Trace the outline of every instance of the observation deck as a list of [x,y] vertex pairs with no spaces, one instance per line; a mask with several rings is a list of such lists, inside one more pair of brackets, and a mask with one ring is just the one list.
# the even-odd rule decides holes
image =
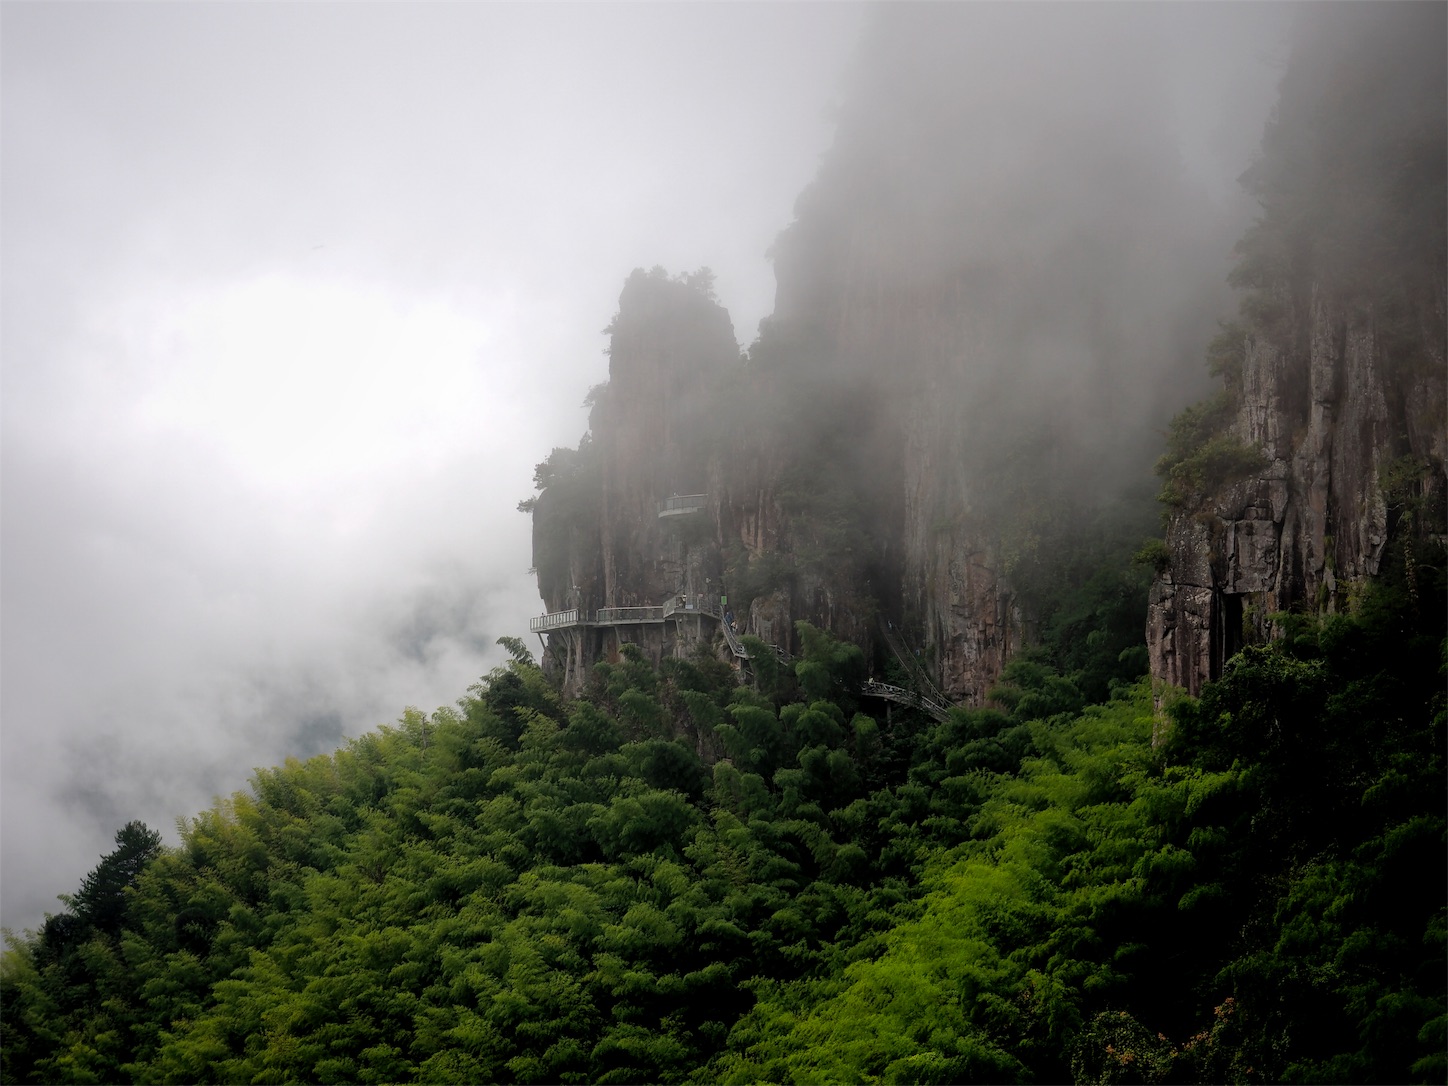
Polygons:
[[690,495],[674,495],[659,502],[657,516],[661,519],[669,517],[691,514],[704,511],[707,507],[708,494],[692,494]]
[[718,597],[701,594],[679,594],[661,605],[647,606],[620,606],[600,608],[591,612],[577,608],[550,613],[530,619],[530,631],[539,633],[566,628],[629,625],[665,622],[680,617],[701,616],[722,619],[722,611]]
[[[530,629],[541,636],[544,632],[569,628],[610,627],[659,623],[691,616],[705,616],[718,621],[731,653],[747,666],[751,657],[736,631],[724,620],[719,597],[699,594],[679,594],[661,605],[607,607],[591,612],[575,608],[539,616],[530,621]],[[870,679],[860,687],[860,694],[915,708],[942,722],[948,719],[948,704],[944,696],[928,681],[918,663],[904,652],[892,627],[888,629],[887,638],[903,662],[912,668],[924,689],[912,690]],[[794,659],[778,646],[770,646],[778,659],[787,665]]]
[[539,632],[581,625],[589,625],[580,609],[571,609],[543,615],[530,620],[530,632]]

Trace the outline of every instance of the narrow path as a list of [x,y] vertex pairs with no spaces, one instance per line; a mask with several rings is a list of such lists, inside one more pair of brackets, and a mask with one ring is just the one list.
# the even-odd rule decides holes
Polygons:
[[888,619],[881,615],[878,620],[881,632],[893,653],[902,666],[911,676],[925,697],[938,703],[944,703],[948,701],[926,672],[920,662],[918,656],[907,653],[900,639],[899,633]]
[[866,680],[861,689],[861,693],[920,709],[933,717],[939,722],[945,722],[949,717],[948,706],[924,695],[896,686],[872,680]]
[[[645,606],[602,608],[591,614],[578,608],[544,615],[530,620],[530,630],[542,637],[544,632],[568,628],[580,628],[666,622],[677,617],[706,616],[717,620],[732,654],[747,668],[751,657],[735,629],[724,618],[716,598],[694,595],[679,595],[659,606]],[[916,708],[942,722],[948,719],[948,701],[929,679],[920,665],[906,654],[888,622],[882,619],[880,626],[892,651],[920,686],[923,693],[870,679],[863,684],[860,693]],[[794,658],[777,646],[770,645],[781,662],[788,663]]]

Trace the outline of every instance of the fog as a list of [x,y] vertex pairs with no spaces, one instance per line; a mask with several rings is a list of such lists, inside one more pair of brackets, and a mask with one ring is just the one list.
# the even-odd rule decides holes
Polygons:
[[584,426],[583,393],[607,374],[602,329],[633,266],[712,267],[743,337],[773,305],[773,279],[765,253],[829,142],[832,96],[861,19],[856,6],[200,5],[5,5],[3,17],[3,685],[0,689],[0,916],[11,929],[34,927],[95,863],[124,821],[138,817],[175,840],[174,822],[245,786],[252,768],[327,751],[415,706],[449,705],[500,659],[497,636],[523,634],[540,605],[532,578],[527,518],[515,511],[537,461]]
[[1153,458],[1123,440],[1122,425],[1154,434],[1177,409],[1207,388],[1203,348],[1235,304],[1225,283],[1235,243],[1255,209],[1236,183],[1258,144],[1286,51],[1287,9],[1255,6],[1031,4],[890,7],[873,20],[869,44],[852,63],[838,137],[778,246],[781,285],[776,320],[811,327],[834,346],[813,352],[814,367],[885,379],[887,398],[926,397],[959,428],[972,417],[998,437],[1005,413],[1052,419],[1053,430],[1100,428],[1109,448],[1108,476]]
[[[632,267],[710,268],[744,347],[777,302],[769,251],[797,213],[802,225],[778,243],[781,277],[809,261],[826,268],[831,246],[808,232],[849,234],[863,218],[853,197],[821,212],[812,179],[868,166],[900,218],[916,217],[894,259],[927,263],[932,239],[954,255],[1022,249],[1032,229],[1059,238],[1085,222],[1103,235],[1142,202],[1134,190],[1020,217],[983,210],[1038,166],[1050,141],[1103,133],[1200,207],[1215,252],[1191,276],[1218,292],[1234,229],[1251,213],[1234,184],[1258,141],[1280,67],[1288,8],[1262,5],[919,6],[868,13],[854,5],[6,5],[3,9],[3,264],[3,679],[0,714],[0,915],[10,928],[33,927],[106,851],[117,827],[135,817],[161,830],[245,784],[251,768],[327,751],[403,711],[450,703],[501,658],[497,636],[524,634],[539,605],[520,500],[531,493],[532,465],[587,427],[581,397],[608,374],[603,329]],[[1061,175],[1031,191],[1106,192]],[[781,289],[781,312],[815,304]]]

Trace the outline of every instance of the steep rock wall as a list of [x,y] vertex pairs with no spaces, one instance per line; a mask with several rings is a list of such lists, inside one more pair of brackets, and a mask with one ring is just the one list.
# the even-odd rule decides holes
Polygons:
[[[714,511],[682,517],[659,518],[659,503],[673,495],[701,493],[709,487],[716,429],[712,388],[738,365],[738,349],[728,314],[713,299],[707,282],[686,282],[639,271],[626,282],[611,332],[609,381],[592,392],[590,431],[577,450],[554,450],[559,470],[540,479],[546,485],[533,507],[534,554],[541,595],[549,614],[575,608],[592,615],[600,608],[658,606],[673,597],[718,592],[721,572]],[[687,656],[697,641],[711,639],[714,631],[706,619],[683,618],[668,622],[558,630],[548,633],[545,665],[560,674],[566,690],[577,692],[598,660],[616,660],[622,642],[636,643],[655,663],[667,656]]]
[[[1047,25],[1003,9],[963,6],[958,34],[922,35],[917,8],[882,21],[882,42],[842,118],[837,140],[775,247],[777,306],[742,364],[727,316],[702,285],[639,272],[628,281],[614,326],[609,384],[597,391],[590,437],[549,472],[535,510],[535,561],[548,610],[658,604],[675,593],[728,593],[745,630],[790,649],[801,618],[861,645],[878,669],[888,663],[876,633],[888,621],[952,699],[981,704],[1012,654],[1038,637],[1064,593],[1082,528],[1152,462],[1169,415],[1206,389],[1199,361],[1224,306],[1228,223],[1182,178],[1159,70],[1122,9],[1057,12]],[[1248,236],[1238,276],[1251,290],[1229,429],[1263,464],[1183,505],[1169,524],[1167,568],[1152,589],[1147,633],[1153,674],[1196,691],[1244,641],[1275,635],[1273,615],[1290,608],[1342,608],[1382,564],[1403,514],[1384,479],[1412,463],[1417,494],[1441,490],[1444,447],[1442,198],[1442,124],[1413,111],[1442,77],[1399,62],[1407,83],[1344,66],[1343,42],[1379,63],[1437,48],[1432,26],[1371,33],[1375,9],[1352,7],[1309,67],[1317,80],[1285,79],[1282,110],[1248,179],[1266,214]],[[667,624],[553,634],[551,651],[573,687],[624,638],[637,638],[652,659],[690,651],[709,631]],[[707,494],[703,513],[661,523],[656,503],[688,491]],[[1442,6],[1393,7],[1394,19],[1442,21]],[[1398,164],[1401,176],[1382,182],[1369,169],[1378,160]]]
[[1390,466],[1406,457],[1422,468],[1417,484],[1431,493],[1443,485],[1445,364],[1439,335],[1427,366],[1394,395],[1383,375],[1392,365],[1370,314],[1345,312],[1314,290],[1304,315],[1306,355],[1295,358],[1264,340],[1248,340],[1244,354],[1241,401],[1233,427],[1240,438],[1263,451],[1266,467],[1212,497],[1204,508],[1174,514],[1167,533],[1171,566],[1153,585],[1149,606],[1148,643],[1153,676],[1194,693],[1220,673],[1227,659],[1245,644],[1277,635],[1275,616],[1294,610],[1330,612],[1350,608],[1354,593],[1379,572],[1392,527],[1385,481]]
[[[841,420],[855,435],[854,487],[870,514],[869,551],[849,579],[921,652],[937,681],[954,699],[980,705],[1012,654],[1035,637],[1047,603],[1030,585],[1029,566],[1071,546],[1072,518],[1086,519],[1150,462],[1155,433],[1199,385],[1199,359],[1223,296],[1212,280],[1225,271],[1220,219],[1170,170],[1176,152],[1164,118],[1143,105],[1142,60],[1106,34],[1091,64],[1080,61],[1080,34],[1096,37],[1069,14],[1042,33],[1002,14],[990,37],[961,34],[954,55],[937,55],[903,30],[899,70],[881,61],[877,96],[858,104],[775,249],[778,289],[775,313],[761,340],[764,355],[792,373],[853,390],[870,411]],[[919,113],[905,116],[881,107],[903,98]],[[1101,67],[1117,63],[1120,82],[1101,83]],[[991,109],[937,105],[987,100]],[[1049,66],[1049,82],[1027,74]]]
[[[881,20],[876,65],[863,71],[832,150],[775,247],[777,303],[744,367],[735,367],[691,444],[656,435],[672,452],[654,450],[653,419],[689,400],[681,385],[665,399],[650,385],[674,380],[647,359],[653,317],[626,294],[615,329],[611,378],[592,420],[602,508],[596,513],[599,559],[576,549],[571,573],[542,586],[551,610],[574,595],[591,603],[656,603],[667,593],[725,585],[747,630],[789,649],[801,618],[861,645],[878,669],[889,663],[877,630],[889,621],[951,698],[981,704],[1009,658],[1042,623],[1044,591],[1031,592],[1031,567],[1072,546],[1073,518],[1110,499],[1122,476],[1150,462],[1155,431],[1190,395],[1218,302],[1224,238],[1214,211],[1178,176],[1172,124],[1150,92],[1161,77],[1122,13],[1061,11],[1046,24],[1005,10],[901,11]],[[713,542],[680,549],[660,535],[650,503],[679,488],[708,491]],[[678,361],[697,387],[714,365]],[[707,357],[717,349],[706,336],[678,346]],[[552,515],[540,500],[537,525]],[[707,482],[697,482],[701,448]]]
[[1261,451],[1261,468],[1211,488],[1171,516],[1167,536],[1169,563],[1151,590],[1147,633],[1152,675],[1196,694],[1243,644],[1276,636],[1284,612],[1327,613],[1351,609],[1369,582],[1395,561],[1411,595],[1415,553],[1426,542],[1441,560],[1448,423],[1448,361],[1445,357],[1448,172],[1448,61],[1443,52],[1448,13],[1443,5],[1330,5],[1305,18],[1281,86],[1279,109],[1266,130],[1260,155],[1242,180],[1261,205],[1261,215],[1239,244],[1235,281],[1243,290],[1239,373],[1224,373],[1234,407],[1231,431],[1246,448]]

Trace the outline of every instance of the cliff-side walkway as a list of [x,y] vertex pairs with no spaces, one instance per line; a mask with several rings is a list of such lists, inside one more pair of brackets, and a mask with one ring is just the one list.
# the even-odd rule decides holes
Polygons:
[[[718,620],[731,653],[746,666],[751,657],[736,630],[724,619],[720,598],[696,594],[679,594],[661,605],[600,608],[592,612],[577,608],[546,614],[530,620],[530,631],[538,634],[541,640],[544,633],[556,630],[575,628],[610,627],[650,623],[661,623],[682,618],[703,616]],[[948,702],[930,680],[918,662],[905,653],[892,627],[885,621],[880,625],[892,650],[905,668],[920,685],[921,692],[869,679],[862,686],[859,693],[919,709],[942,723],[948,718]],[[782,662],[789,662],[794,658],[777,646],[770,646]]]

